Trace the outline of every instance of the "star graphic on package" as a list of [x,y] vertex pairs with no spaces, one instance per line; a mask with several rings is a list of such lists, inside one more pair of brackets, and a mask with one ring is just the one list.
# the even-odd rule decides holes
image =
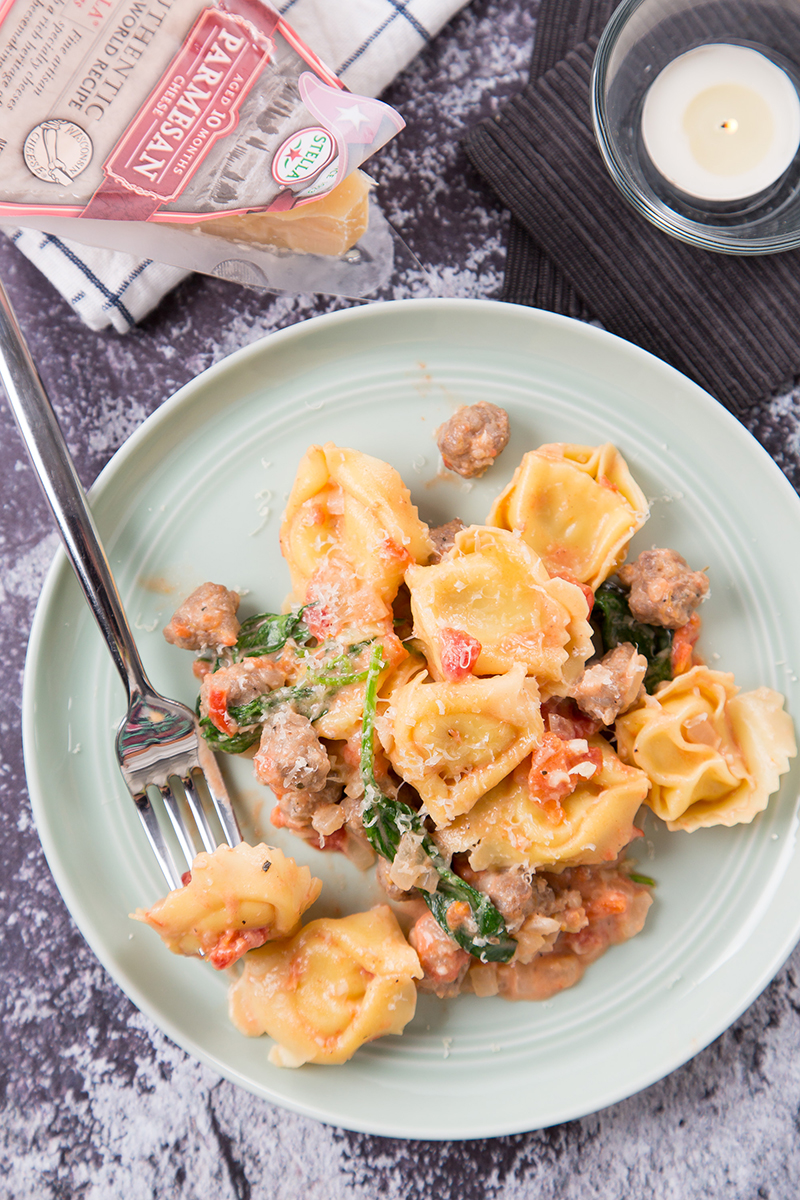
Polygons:
[[352,105],[345,108],[340,107],[338,110],[340,120],[349,122],[355,129],[359,130],[361,126],[369,121],[369,116],[363,112],[359,105]]
[[301,157],[300,151],[294,148],[292,148],[288,151],[287,156],[292,162]]

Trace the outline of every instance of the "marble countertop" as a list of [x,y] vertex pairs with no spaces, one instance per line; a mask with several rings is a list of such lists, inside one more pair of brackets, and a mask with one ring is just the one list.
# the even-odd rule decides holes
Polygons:
[[[789,1200],[800,1193],[800,951],[795,953],[764,992],[724,1035],[669,1077],[607,1110],[542,1131],[468,1143],[407,1142],[349,1132],[276,1108],[217,1077],[174,1045],[136,1009],[105,973],[71,920],[47,868],[30,814],[22,762],[20,700],[26,640],[42,581],[57,539],[5,404],[0,407],[2,494],[0,633],[9,692],[0,725],[2,1065],[0,1100],[0,1197],[18,1200],[144,1200],[151,1197],[294,1200],[386,1197],[390,1200],[583,1200],[728,1198],[732,1200]],[[385,209],[446,296],[498,298],[502,288],[506,217],[458,148],[460,135],[514,92],[525,78],[535,27],[537,0],[473,0],[384,95],[406,116],[409,129],[372,162]],[[327,297],[274,297],[209,278],[191,277],[130,335],[90,332],[24,257],[2,238],[0,268],[86,486],[143,419],[195,374],[264,334],[348,303]],[[800,481],[800,392],[767,400],[752,417],[751,427],[795,485]],[[415,295],[415,274],[400,271],[385,299]]]

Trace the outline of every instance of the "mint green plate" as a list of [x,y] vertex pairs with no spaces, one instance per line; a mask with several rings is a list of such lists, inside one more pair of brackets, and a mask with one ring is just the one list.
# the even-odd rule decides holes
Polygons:
[[[704,606],[703,650],[710,665],[732,670],[744,688],[767,684],[787,694],[790,711],[798,713],[800,502],[785,478],[752,437],[709,396],[662,362],[598,329],[546,313],[492,302],[427,300],[358,307],[305,322],[239,351],[180,390],[117,453],[92,490],[93,507],[150,675],[162,692],[194,703],[190,656],[166,644],[159,631],[183,595],[207,578],[246,590],[243,613],[281,606],[289,579],[278,549],[279,518],[299,460],[310,443],[332,440],[390,461],[407,481],[424,519],[481,521],[525,450],[544,442],[617,443],[652,504],[652,515],[636,542],[676,547],[695,567],[709,567],[713,594]],[[766,811],[748,827],[669,835],[649,814],[635,852],[659,886],[644,932],[591,966],[580,985],[544,1004],[464,997],[446,1004],[423,996],[407,1033],[365,1046],[347,1066],[279,1070],[268,1063],[269,1039],[244,1039],[227,1023],[225,978],[200,962],[172,957],[150,930],[130,921],[127,913],[163,894],[163,884],[117,770],[112,741],[124,704],[120,683],[63,555],[58,554],[41,597],[30,644],[23,701],[26,764],[36,821],[48,860],[69,909],[98,957],[130,999],[178,1044],[222,1075],[270,1101],[347,1128],[400,1137],[466,1139],[541,1128],[600,1109],[663,1077],[710,1042],[750,1004],[782,964],[800,934],[800,864],[796,844],[798,779],[795,767]],[[377,885],[337,855],[318,853],[270,825],[271,797],[252,780],[249,762],[224,764],[249,835],[277,843],[322,876],[326,885],[312,915],[345,913],[381,900]],[[460,404],[483,398],[507,408],[513,440],[491,472],[476,483],[439,476],[434,430]]]

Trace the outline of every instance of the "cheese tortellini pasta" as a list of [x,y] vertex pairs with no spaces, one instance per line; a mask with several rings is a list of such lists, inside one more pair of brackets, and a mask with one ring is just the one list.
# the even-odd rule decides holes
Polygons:
[[616,731],[621,757],[645,772],[652,785],[646,802],[671,830],[695,830],[705,826],[749,823],[766,805],[797,750],[791,717],[783,710],[783,697],[765,686],[743,694],[735,684],[731,674],[698,665],[660,688],[616,721]]
[[339,919],[323,918],[311,922],[290,940],[267,945],[247,956],[243,973],[229,991],[229,1009],[232,1022],[245,1036],[268,1034],[275,1040],[269,1059],[278,1066],[296,1067],[306,1063],[340,1064],[348,1060],[362,1044],[384,1035],[401,1033],[414,1014],[416,1005],[415,979],[423,975],[417,955],[405,939],[392,910],[386,905]]
[[233,848],[221,844],[213,853],[201,852],[193,861],[190,877],[181,888],[174,890],[147,910],[137,909],[132,916],[156,930],[172,953],[191,956],[202,955],[218,969],[229,966],[250,949],[271,940],[286,937],[298,927],[302,915],[319,896],[322,886],[306,866],[299,866],[276,847],[241,843]]
[[439,564],[409,567],[406,574],[417,637],[423,642],[432,673],[439,679],[444,678],[443,648],[447,630],[454,629],[465,633],[481,646],[472,670],[478,675],[504,674],[519,662],[551,692],[565,691],[567,684],[578,676],[592,650],[586,595],[576,584],[550,575],[539,557],[520,537],[501,529],[474,526],[457,533],[453,549]]
[[483,678],[470,677],[458,683],[431,681],[426,674],[419,674],[392,694],[391,708],[382,723],[388,756],[397,774],[416,789],[437,827],[447,826],[456,816],[468,812],[478,799],[513,770],[527,756],[540,738],[543,728],[536,682],[526,677],[524,665],[516,664],[506,674]]
[[476,871],[517,866],[536,868],[555,865],[596,864],[612,862],[640,832],[634,827],[634,819],[648,792],[649,780],[644,772],[623,764],[605,739],[593,738],[588,743],[601,751],[602,766],[589,777],[581,778],[575,789],[563,801],[563,818],[555,824],[550,820],[545,809],[532,792],[525,774],[516,770],[478,801],[467,815],[462,816],[436,835],[440,845],[448,854],[468,853],[471,867]]
[[649,505],[618,450],[611,443],[595,447],[549,443],[525,455],[512,480],[493,505],[487,523],[518,532],[554,575],[563,573],[596,589],[623,561],[629,541],[648,517]]
[[287,503],[281,533],[281,547],[290,569],[295,598],[302,602],[309,580],[331,554],[346,562],[356,576],[374,589],[384,602],[393,601],[409,563],[427,561],[432,549],[427,526],[421,521],[399,474],[389,465],[363,453],[329,444],[310,447],[300,465]]

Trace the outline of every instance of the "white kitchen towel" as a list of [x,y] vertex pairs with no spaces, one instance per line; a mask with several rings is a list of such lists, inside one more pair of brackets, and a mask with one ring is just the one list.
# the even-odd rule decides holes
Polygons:
[[[326,0],[273,0],[273,4],[351,91],[365,96],[376,96],[469,0],[345,0],[344,4]],[[88,326],[97,331],[110,325],[124,334],[155,307],[167,292],[190,273],[184,270],[114,251],[89,247],[32,229],[6,230],[19,250],[46,276]]]
[[325,0],[272,0],[273,4],[302,37],[336,73],[352,92],[366,96],[377,96],[435,35],[450,18],[466,4],[467,0],[345,0],[344,4]]

